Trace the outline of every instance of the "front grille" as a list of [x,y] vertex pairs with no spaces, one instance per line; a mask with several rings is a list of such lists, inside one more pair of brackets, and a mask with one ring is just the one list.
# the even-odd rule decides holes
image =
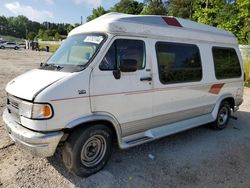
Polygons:
[[19,106],[20,108],[21,100],[13,96],[7,95],[7,105],[8,111],[16,122],[19,123],[20,123]]
[[7,99],[7,104],[8,104],[17,109],[19,109],[19,103],[12,98],[13,99]]

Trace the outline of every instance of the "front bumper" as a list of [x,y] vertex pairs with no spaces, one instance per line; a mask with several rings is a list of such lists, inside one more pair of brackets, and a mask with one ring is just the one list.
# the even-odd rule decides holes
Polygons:
[[6,125],[6,128],[8,133],[11,138],[17,145],[26,150],[30,151],[33,155],[42,157],[46,157],[53,156],[59,143],[61,139],[64,134],[62,131],[46,133],[36,132],[28,129],[22,126],[15,122],[9,113],[7,109],[6,109],[3,114],[3,119]]

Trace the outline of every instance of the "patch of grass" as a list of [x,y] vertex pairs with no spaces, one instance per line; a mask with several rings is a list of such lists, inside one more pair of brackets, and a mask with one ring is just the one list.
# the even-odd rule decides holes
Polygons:
[[43,44],[39,44],[39,50],[41,51],[45,51],[47,45],[48,47],[49,45],[49,52],[50,52],[54,53],[59,47],[61,45],[53,45],[49,44],[51,45]]
[[247,87],[249,87],[250,89],[250,82],[245,82],[244,86]]
[[243,64],[244,64],[244,71],[246,76],[246,80],[249,81],[250,81],[250,60],[245,60]]

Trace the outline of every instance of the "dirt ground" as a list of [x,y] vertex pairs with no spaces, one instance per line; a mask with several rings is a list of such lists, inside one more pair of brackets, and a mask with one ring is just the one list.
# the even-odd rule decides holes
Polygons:
[[[224,131],[214,131],[203,126],[146,144],[126,150],[121,150],[115,148],[111,159],[106,167],[100,172],[88,178],[80,178],[70,174],[66,171],[61,162],[60,147],[54,157],[47,159],[35,158],[28,153],[19,150],[8,137],[4,129],[4,123],[0,117],[0,187],[94,187],[102,187],[106,188],[113,187],[140,187],[144,188],[151,187],[213,187],[250,187],[250,98],[250,89],[245,89],[244,104],[240,107],[240,111],[236,113],[238,120],[230,120],[229,126]],[[2,115],[6,100],[4,88],[8,81],[20,74],[30,69],[38,67],[41,61],[45,61],[49,54],[29,51],[0,50],[0,115]]]

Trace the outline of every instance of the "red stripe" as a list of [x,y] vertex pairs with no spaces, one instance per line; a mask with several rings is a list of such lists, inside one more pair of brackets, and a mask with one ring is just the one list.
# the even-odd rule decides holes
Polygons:
[[182,26],[176,18],[164,16],[162,17],[165,22],[169,25],[173,26],[182,27]]
[[[189,87],[195,87],[206,86],[210,85],[209,83],[207,84],[201,84],[193,85],[183,86],[179,86],[163,88],[158,88],[145,90],[131,91],[127,92],[111,93],[102,94],[89,96],[71,97],[71,98],[53,99],[50,101],[57,101],[66,100],[75,99],[91,97],[97,97],[109,95],[117,95],[122,94],[127,95],[131,95],[143,93],[147,93],[160,91],[164,91],[178,88]],[[213,84],[210,88],[209,93],[218,94],[219,94],[220,91],[225,84],[226,83],[219,83],[217,84]],[[242,81],[233,81],[231,82],[227,82],[227,84],[232,83],[244,82]]]

